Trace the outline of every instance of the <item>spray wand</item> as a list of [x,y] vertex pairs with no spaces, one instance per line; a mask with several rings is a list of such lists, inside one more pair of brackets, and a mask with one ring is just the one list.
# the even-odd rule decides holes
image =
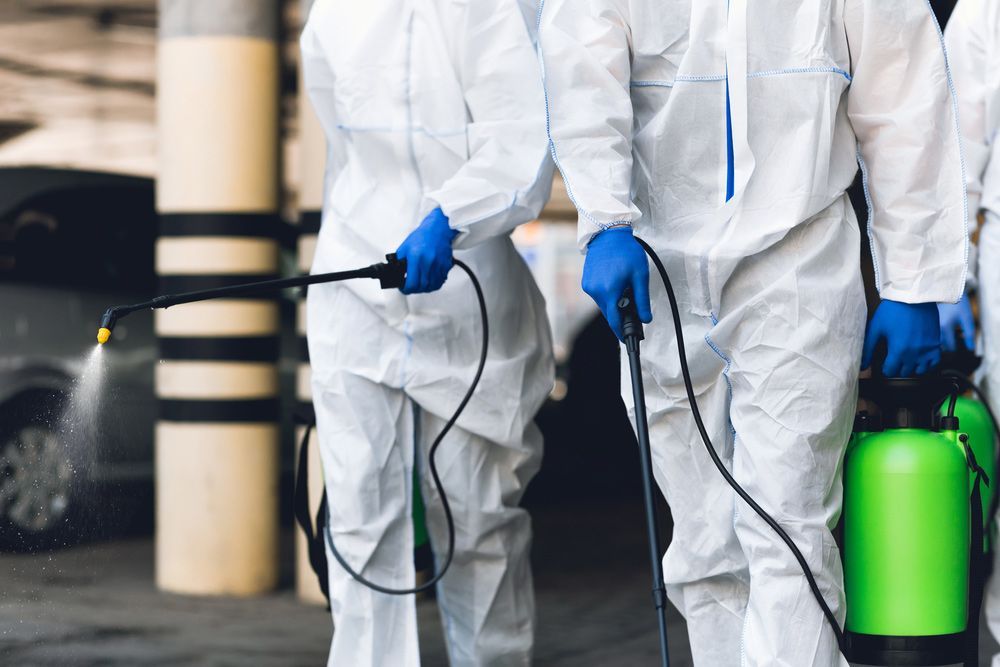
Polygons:
[[662,667],[669,667],[669,657],[666,610],[667,600],[661,556],[659,527],[657,521],[650,441],[641,369],[640,343],[644,338],[643,327],[638,315],[632,291],[629,287],[617,303],[622,319],[623,338],[629,361],[635,409],[637,439],[640,449],[641,479],[646,518],[646,527],[653,579],[652,591],[658,626]]
[[346,271],[299,276],[288,278],[254,282],[224,287],[170,295],[162,295],[145,302],[108,308],[102,316],[97,336],[97,342],[103,345],[109,341],[114,327],[120,318],[133,312],[150,309],[163,309],[178,305],[220,298],[230,298],[268,293],[283,289],[362,278],[379,279],[382,289],[400,288],[404,285],[406,272],[406,260],[399,260],[394,253],[386,256],[386,262],[374,264],[368,267]]

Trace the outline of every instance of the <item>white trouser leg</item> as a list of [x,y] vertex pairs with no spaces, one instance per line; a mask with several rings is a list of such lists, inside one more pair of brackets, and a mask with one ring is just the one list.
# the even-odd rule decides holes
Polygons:
[[[730,415],[736,432],[733,475],[757,502],[780,523],[804,555],[826,601],[842,627],[845,611],[842,566],[831,530],[838,520],[842,504],[842,462],[856,410],[856,388],[865,317],[865,305],[858,265],[858,233],[853,221],[827,216],[799,227],[770,251],[746,260],[727,283],[712,340],[732,361],[729,375],[734,388]],[[746,667],[828,667],[847,664],[837,647],[834,635],[790,550],[749,507],[738,501],[735,528],[749,565],[751,586],[742,643]]]
[[[737,667],[740,663],[740,636],[749,589],[746,560],[733,529],[734,494],[714,465],[697,430],[681,379],[676,342],[664,289],[656,273],[650,277],[655,321],[645,329],[647,338],[642,347],[644,385],[649,419],[654,476],[669,505],[674,522],[673,536],[664,558],[664,575],[669,598],[685,618],[694,662],[697,667]],[[726,467],[732,467],[732,433],[728,417],[730,391],[726,375],[728,364],[709,344],[705,337],[713,324],[707,319],[692,315],[682,306],[686,350],[696,395],[705,426]],[[634,426],[634,409],[627,354],[621,357],[622,394]],[[677,275],[684,275],[668,260],[668,270]]]
[[[455,521],[456,547],[452,566],[438,586],[438,603],[442,614],[452,667],[475,667],[530,666],[534,635],[535,606],[530,561],[531,523],[529,514],[517,505],[526,487],[538,469],[542,451],[542,435],[532,421],[520,441],[501,444],[485,440],[455,426],[442,443],[435,458]],[[437,561],[442,562],[447,544],[447,529],[442,505],[427,466],[428,448],[445,424],[443,420],[421,410],[419,420],[422,474],[421,479],[429,533]]]
[[[677,258],[663,257],[678,284],[689,364],[705,424],[720,455],[744,488],[785,527],[806,557],[828,604],[843,623],[843,573],[831,530],[838,518],[842,500],[841,463],[856,406],[856,383],[864,327],[865,303],[858,267],[859,238],[855,225],[838,214],[804,224],[767,252],[742,261],[723,288],[717,322],[699,320],[686,310],[684,277]],[[654,467],[675,519],[675,534],[664,563],[672,600],[686,616],[696,667],[846,666],[833,635],[795,559],[777,535],[728,489],[704,448],[691,417],[681,381],[669,311],[659,302],[665,299],[655,274],[651,283],[655,312],[644,347],[647,400],[650,409]]]
[[[328,499],[330,535],[339,552],[354,570],[378,584],[396,589],[414,586],[412,503],[413,404],[400,392],[347,373],[333,373],[322,383],[314,381],[314,397]],[[414,596],[390,596],[373,591],[352,579],[327,549],[334,632],[328,664],[332,667],[416,667],[420,664]]]

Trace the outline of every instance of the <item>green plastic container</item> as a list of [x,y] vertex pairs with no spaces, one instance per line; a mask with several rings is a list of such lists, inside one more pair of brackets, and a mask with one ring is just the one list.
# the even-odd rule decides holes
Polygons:
[[879,419],[859,414],[845,460],[842,546],[847,604],[846,635],[850,664],[869,665],[963,665],[967,650],[971,524],[970,513],[971,476],[958,420],[945,421],[949,430],[935,430],[934,408],[949,389],[945,381],[879,380],[862,381],[862,397],[876,402],[882,410]]
[[953,635],[964,631],[967,623],[969,545],[970,539],[969,502],[970,487],[966,457],[956,432],[939,433],[918,429],[892,429],[880,433],[858,434],[845,465],[844,538],[845,579],[848,603],[847,628],[851,633],[887,637],[923,637]]

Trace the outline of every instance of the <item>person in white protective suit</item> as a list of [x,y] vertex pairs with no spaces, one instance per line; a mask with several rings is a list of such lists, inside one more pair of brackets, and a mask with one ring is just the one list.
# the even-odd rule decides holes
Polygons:
[[[937,302],[956,302],[964,290],[967,246],[964,185],[957,122],[940,32],[926,2],[914,0],[776,0],[713,2],[686,0],[544,0],[539,31],[553,152],[579,214],[579,244],[587,253],[583,287],[599,303],[615,330],[620,327],[613,305],[624,287],[633,287],[640,318],[651,321],[644,344],[644,376],[656,476],[676,523],[664,563],[669,597],[686,618],[695,666],[821,667],[848,664],[788,547],[727,487],[700,441],[684,392],[667,299],[632,235],[645,239],[662,258],[677,290],[694,387],[710,436],[737,480],[785,529],[802,551],[841,627],[845,609],[840,558],[831,530],[839,518],[842,496],[841,462],[851,430],[863,343],[867,363],[878,340],[888,342],[887,373],[902,375],[924,372],[938,359]],[[866,307],[860,271],[860,233],[846,194],[861,161],[870,207],[869,232],[882,302],[865,338]],[[626,375],[622,395],[633,410]]]
[[[980,386],[986,391],[994,414],[1000,414],[1000,152],[995,139],[1000,128],[1000,3],[996,0],[959,0],[951,17],[945,35],[955,83],[966,163],[970,229],[976,229],[978,214],[982,211],[984,222],[979,232],[977,260],[970,262],[970,285],[976,288],[979,302],[984,363],[980,371]],[[975,349],[975,323],[968,298],[964,298],[956,305],[941,305],[942,332],[946,347],[955,348],[955,330],[959,329],[966,348]],[[993,637],[1000,639],[1000,562],[995,562],[992,576],[987,585],[984,603],[987,622]],[[993,667],[1000,667],[1000,654],[993,657]],[[994,549],[994,558],[999,558],[1000,550]]]
[[[552,386],[554,375],[550,332],[541,294],[508,235],[513,228],[538,216],[550,193],[552,172],[544,124],[544,98],[532,35],[517,0],[316,0],[301,39],[306,87],[329,142],[325,205],[313,272],[325,272],[373,264],[398,247],[409,263],[405,293],[381,290],[373,280],[310,287],[307,318],[313,392],[330,511],[328,528],[335,546],[354,570],[379,585],[396,589],[414,586],[411,510],[413,466],[426,471],[428,449],[472,382],[481,347],[480,313],[471,282],[457,270],[438,292],[450,266],[451,250],[477,274],[485,292],[490,329],[488,358],[479,388],[437,454],[437,464],[452,508],[457,535],[454,561],[437,590],[452,665],[528,665],[533,651],[534,602],[530,562],[531,517],[517,504],[540,464],[542,440],[533,418]],[[343,667],[419,665],[415,597],[379,594],[354,581],[330,556],[330,587],[334,632],[328,664]],[[441,500],[425,472],[421,483],[430,538],[440,563],[448,542]],[[420,253],[436,245],[445,249],[425,264]]]

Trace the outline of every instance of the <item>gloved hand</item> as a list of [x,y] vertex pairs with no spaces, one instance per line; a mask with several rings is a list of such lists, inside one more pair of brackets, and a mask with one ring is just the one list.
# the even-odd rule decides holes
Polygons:
[[630,227],[623,226],[609,229],[599,233],[589,243],[583,271],[582,288],[597,304],[620,341],[623,337],[622,326],[617,304],[626,288],[631,286],[640,321],[648,324],[652,319],[649,295],[649,270],[647,257],[644,251],[634,238]]
[[887,344],[887,352],[882,371],[886,377],[907,377],[926,373],[940,361],[941,334],[937,306],[933,303],[907,304],[884,299],[878,307],[867,329],[863,348],[862,369],[867,369],[871,364],[876,347],[880,341],[885,340]]
[[942,346],[946,351],[955,352],[958,348],[958,342],[955,335],[955,328],[960,329],[965,347],[971,351],[975,350],[975,322],[970,302],[967,296],[963,296],[961,300],[955,304],[939,303],[938,307],[942,342]]
[[405,294],[433,292],[441,288],[445,282],[453,263],[451,243],[458,232],[450,227],[448,217],[437,207],[423,219],[419,227],[408,236],[396,251],[397,258],[406,260],[406,274],[405,283],[401,291]]

